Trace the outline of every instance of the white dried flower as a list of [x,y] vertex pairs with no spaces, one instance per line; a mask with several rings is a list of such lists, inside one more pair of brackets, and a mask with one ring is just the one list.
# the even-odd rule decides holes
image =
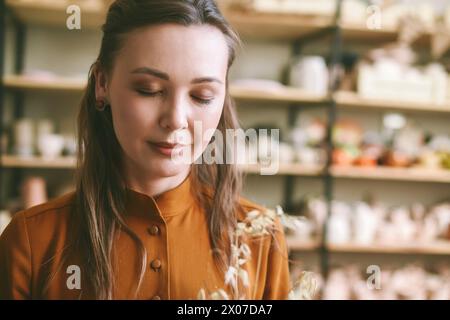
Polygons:
[[219,289],[211,294],[211,300],[229,300],[229,296],[228,295],[223,289]]
[[239,247],[238,247],[234,244],[232,244],[231,247],[231,255],[232,259],[234,259],[238,257],[239,257],[240,253],[240,251]]
[[247,218],[249,219],[253,219],[257,217],[261,214],[260,211],[256,210],[253,210],[247,213]]
[[244,243],[240,246],[240,250],[244,257],[247,258],[251,256],[251,250],[248,245]]
[[230,265],[225,275],[225,285],[231,284],[232,287],[235,287],[236,285],[236,278],[237,270],[235,267],[231,266]]
[[312,272],[308,272],[304,271],[299,277],[294,285],[294,288],[289,292],[288,299],[291,300],[310,300],[314,298],[317,287],[317,282]]
[[244,286],[247,287],[249,286],[249,281],[248,272],[246,270],[242,269],[240,269],[239,272],[239,278],[241,279]]
[[[250,286],[248,271],[241,267],[245,264],[252,253],[250,247],[245,243],[241,243],[242,236],[247,235],[253,237],[257,237],[271,234],[275,226],[275,221],[277,217],[285,218],[285,216],[281,207],[277,206],[275,211],[267,209],[262,211],[258,210],[252,210],[247,213],[245,220],[237,223],[236,228],[231,234],[231,248],[230,259],[231,263],[225,275],[225,285],[230,285],[233,290],[233,299],[245,299],[245,293],[240,292],[238,284],[240,281],[245,288]],[[210,294],[210,298],[214,300],[219,300],[221,299],[228,300],[229,298],[227,294],[222,288]],[[303,295],[301,297],[306,299],[309,293],[304,289],[307,285],[300,283],[301,290]],[[198,294],[199,299],[205,299],[207,297],[203,289]],[[289,297],[293,298],[297,296],[297,290],[292,290]],[[261,260],[261,249],[257,260]]]
[[198,293],[197,299],[200,300],[206,300],[206,293],[204,289],[202,287]]
[[276,207],[276,211],[275,209],[277,216],[283,216],[285,214],[284,211],[280,205],[277,205]]

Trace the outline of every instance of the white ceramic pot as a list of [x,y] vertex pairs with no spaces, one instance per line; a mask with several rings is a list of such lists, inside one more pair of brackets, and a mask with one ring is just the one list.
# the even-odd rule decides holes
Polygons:
[[290,84],[291,86],[300,88],[313,94],[324,95],[328,93],[329,75],[327,66],[323,57],[319,56],[305,56],[293,63],[291,67],[290,78]]
[[38,144],[38,149],[42,157],[48,159],[53,159],[61,155],[62,151],[64,147],[64,140],[63,136],[56,134],[44,134],[39,137]]
[[20,156],[29,156],[33,155],[34,149],[34,128],[33,123],[31,119],[20,119],[14,123],[14,153]]

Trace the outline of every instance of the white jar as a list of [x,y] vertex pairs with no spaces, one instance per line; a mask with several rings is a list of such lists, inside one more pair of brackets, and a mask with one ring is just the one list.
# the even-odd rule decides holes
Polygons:
[[292,64],[290,72],[290,85],[294,87],[300,88],[313,94],[324,95],[328,93],[329,81],[329,72],[324,58],[320,56],[306,56],[299,59]]
[[34,149],[34,128],[33,123],[31,119],[24,119],[17,120],[14,124],[14,153],[20,156],[32,156]]
[[426,70],[426,73],[431,77],[433,85],[432,93],[433,97],[433,103],[440,105],[444,105],[447,101],[448,77],[447,73],[442,65],[437,63],[433,63],[429,65]]
[[377,215],[373,211],[369,205],[363,202],[357,202],[355,206],[353,229],[354,241],[360,244],[368,245],[372,244],[375,240],[376,233],[378,228],[378,224]]
[[327,242],[334,244],[343,244],[351,242],[351,226],[350,217],[351,211],[350,207],[346,204],[342,202],[337,201],[333,201],[332,206],[332,212],[330,218],[328,222],[327,237]]
[[64,147],[64,137],[60,135],[56,134],[43,134],[39,137],[38,144],[38,149],[42,157],[48,159],[53,159],[61,155]]

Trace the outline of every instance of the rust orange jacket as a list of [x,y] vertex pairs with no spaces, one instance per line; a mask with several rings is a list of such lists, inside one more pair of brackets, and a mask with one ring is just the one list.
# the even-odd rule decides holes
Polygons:
[[[211,251],[205,212],[195,200],[191,193],[191,181],[188,177],[182,184],[156,197],[151,197],[127,188],[127,203],[124,218],[129,227],[138,235],[146,248],[148,259],[142,285],[135,296],[140,269],[138,249],[135,242],[124,232],[120,231],[114,243],[116,260],[114,271],[116,282],[114,289],[114,299],[197,299],[200,288],[209,293],[221,288],[228,292],[224,284],[224,276],[215,265]],[[43,204],[17,213],[0,238],[0,299],[89,299],[93,297],[83,275],[82,253],[74,252],[69,255],[63,254],[72,241],[69,213],[75,196],[72,192]],[[277,218],[275,236],[268,235],[247,242],[251,252],[251,257],[244,266],[249,275],[249,285],[246,289],[246,297],[252,299],[286,299],[290,288],[287,251],[283,230]],[[259,210],[264,208],[241,198],[241,205],[247,212],[254,209]],[[70,277],[76,273],[72,266],[79,267],[80,286],[70,286]]]

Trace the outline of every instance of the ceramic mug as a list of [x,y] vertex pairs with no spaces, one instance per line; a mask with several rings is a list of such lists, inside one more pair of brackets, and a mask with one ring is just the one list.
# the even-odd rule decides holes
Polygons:
[[63,136],[56,134],[42,134],[38,140],[38,149],[42,157],[48,159],[53,159],[61,155],[64,147],[64,140]]

